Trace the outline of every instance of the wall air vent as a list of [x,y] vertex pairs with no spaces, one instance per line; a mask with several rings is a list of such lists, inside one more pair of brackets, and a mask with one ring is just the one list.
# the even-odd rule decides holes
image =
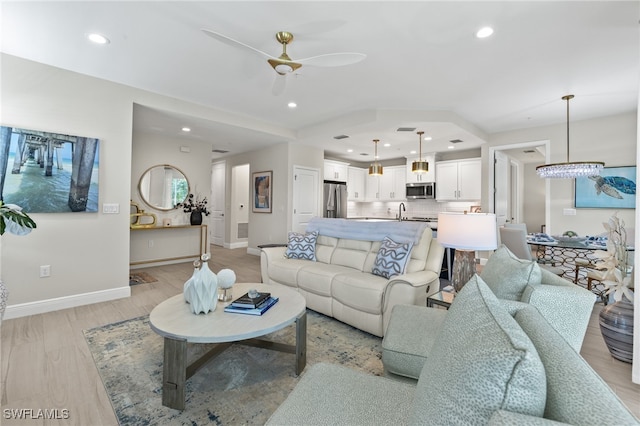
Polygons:
[[459,139],[453,139],[455,140],[450,140],[450,143],[454,144],[461,143],[464,141]]
[[399,132],[414,132],[416,129],[417,128],[405,127],[400,127],[396,130]]
[[529,150],[524,150],[523,153],[528,154],[536,153],[536,150],[534,149],[527,149]]
[[347,135],[341,134],[343,135],[340,135],[334,136],[334,139],[339,140],[349,138],[349,136]]
[[367,156],[370,154],[366,153],[360,153],[361,156]]
[[230,151],[226,150],[218,149],[213,149],[212,152],[224,154],[222,153],[227,153]]

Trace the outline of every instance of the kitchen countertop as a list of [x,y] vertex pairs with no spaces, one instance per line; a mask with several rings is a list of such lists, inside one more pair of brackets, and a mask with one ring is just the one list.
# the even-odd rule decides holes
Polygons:
[[[398,221],[398,218],[368,217],[349,217],[348,220],[367,221],[375,222],[388,221]],[[419,218],[413,218],[407,217],[402,219],[403,221],[426,222],[431,229],[437,229],[437,221],[431,221]]]

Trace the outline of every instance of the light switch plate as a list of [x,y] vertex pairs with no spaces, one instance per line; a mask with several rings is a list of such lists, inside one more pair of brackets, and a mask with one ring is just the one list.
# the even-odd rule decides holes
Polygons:
[[575,216],[576,214],[576,209],[570,208],[567,208],[563,209],[563,215],[568,215]]
[[118,214],[119,212],[119,204],[117,203],[103,203],[103,213],[108,214]]

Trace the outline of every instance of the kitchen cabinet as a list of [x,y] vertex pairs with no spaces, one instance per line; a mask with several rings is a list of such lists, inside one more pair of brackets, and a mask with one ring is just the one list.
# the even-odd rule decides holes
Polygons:
[[348,167],[347,189],[348,195],[348,201],[365,201],[365,183],[367,170],[362,168],[352,167]]
[[436,177],[436,200],[441,201],[474,200],[481,200],[481,158],[468,159],[438,162],[435,167]]
[[331,160],[324,160],[324,180],[344,182],[347,182],[348,176],[348,169],[349,163],[345,163]]
[[436,178],[435,173],[435,153],[430,153],[428,154],[423,154],[422,159],[423,161],[427,161],[429,165],[429,171],[425,173],[416,173],[412,172],[412,163],[415,161],[419,161],[419,156],[411,157],[407,157],[406,176],[406,183],[416,183],[431,182],[435,182]]
[[405,194],[406,184],[406,166],[391,166],[384,168],[382,176],[368,176],[366,182],[366,197],[367,201],[402,201],[406,200]]

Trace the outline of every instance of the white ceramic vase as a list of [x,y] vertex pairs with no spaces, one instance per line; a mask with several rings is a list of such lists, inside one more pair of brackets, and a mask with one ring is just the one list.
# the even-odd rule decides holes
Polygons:
[[190,303],[190,296],[191,288],[195,280],[200,269],[201,263],[199,260],[193,261],[194,269],[192,276],[185,282],[183,289],[183,293],[184,299],[187,303]]
[[217,300],[218,288],[216,275],[210,270],[207,262],[210,257],[207,253],[201,256],[203,261],[201,269],[195,275],[193,283],[189,286],[188,299],[190,304],[191,310],[194,314],[205,313],[216,310],[217,304]]

